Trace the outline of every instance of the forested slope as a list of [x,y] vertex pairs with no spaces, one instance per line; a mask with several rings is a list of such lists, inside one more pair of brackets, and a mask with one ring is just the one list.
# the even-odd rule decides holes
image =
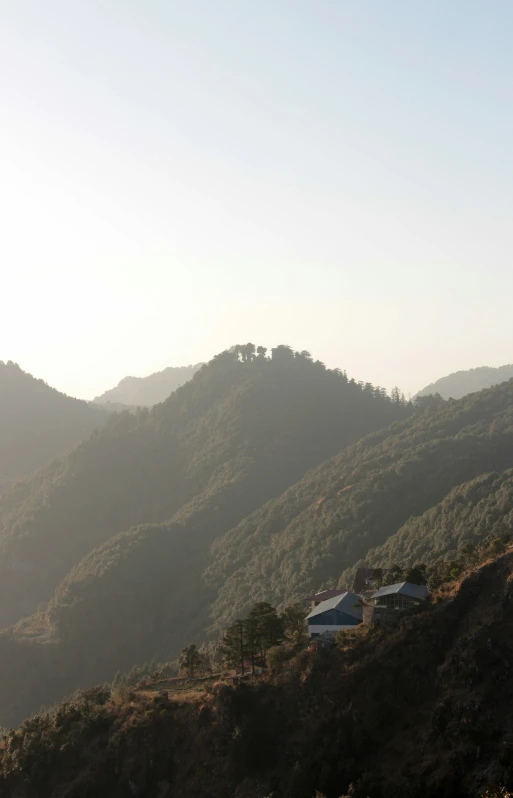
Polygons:
[[[187,642],[204,640],[209,627],[219,630],[261,599],[280,607],[321,587],[342,584],[353,566],[363,558],[387,560],[386,543],[405,559],[436,559],[470,538],[478,539],[509,526],[511,475],[503,472],[513,467],[513,381],[457,401],[437,402],[415,411],[370,386],[357,385],[343,375],[279,346],[271,359],[240,348],[222,354],[156,409],[118,415],[62,463],[3,498],[5,532],[0,548],[5,598],[17,597],[19,613],[28,595],[33,610],[40,601],[49,602],[0,638],[0,668],[10,676],[0,682],[0,704],[9,723],[34,710],[36,701],[54,700],[76,687],[111,678],[115,671],[152,658],[174,657]],[[361,437],[371,426],[384,428]]]
[[[37,614],[0,638],[0,668],[11,676],[0,681],[0,706],[8,720],[34,710],[34,694],[40,703],[58,698],[74,687],[112,677],[114,672],[161,652],[175,656],[191,634],[203,635],[213,592],[200,578],[210,561],[210,545],[215,539],[327,457],[364,434],[411,413],[409,406],[390,400],[381,390],[353,383],[342,373],[329,371],[306,355],[279,346],[269,358],[244,349],[243,359],[237,350],[225,353],[200,370],[193,379],[156,408],[112,416],[104,427],[78,446],[67,458],[49,465],[33,479],[17,486],[0,500],[0,616],[5,626],[40,608]],[[34,673],[39,673],[33,693],[30,683]]]
[[[365,438],[307,475],[278,499],[269,502],[216,541],[213,547],[213,561],[207,572],[208,583],[218,592],[213,611],[214,624],[221,626],[233,618],[233,614],[264,598],[278,606],[318,588],[337,584],[343,572],[397,532],[411,516],[418,516],[441,502],[453,488],[484,473],[503,470],[513,466],[513,381],[493,389],[429,408],[408,420]],[[414,537],[417,531],[412,527],[410,533]]]
[[[0,626],[13,622],[50,598],[58,583],[83,556],[113,536],[137,524],[166,521],[187,504],[185,516],[200,512],[205,500],[213,515],[208,521],[204,546],[208,547],[218,526],[225,530],[274,495],[278,495],[313,466],[348,443],[408,412],[376,391],[367,391],[321,365],[290,355],[240,361],[233,352],[216,359],[166,401],[151,410],[142,409],[136,414],[117,414],[65,458],[52,463],[31,480],[21,484],[0,499]],[[219,493],[219,502],[209,502]]]
[[125,694],[98,688],[79,695],[49,713],[29,718],[18,730],[8,732],[0,746],[0,793],[7,798],[38,798],[44,794],[62,798],[87,798],[92,795],[182,798],[268,798],[275,795],[284,798],[478,798],[506,798],[513,788],[513,724],[511,712],[511,663],[513,655],[513,599],[512,554],[507,554],[471,572],[441,603],[405,620],[395,629],[374,630],[328,652],[303,651],[278,674],[235,686],[219,684],[193,701],[173,700],[173,694],[148,692],[148,683]]
[[444,500],[420,516],[410,518],[399,530],[380,546],[370,549],[363,560],[357,563],[358,567],[367,564],[386,567],[396,564],[402,567],[421,562],[432,563],[440,558],[449,559],[454,556],[467,545],[473,546],[484,538],[501,536],[513,532],[513,470],[509,469],[502,474],[494,473],[484,474],[451,490]]
[[25,372],[16,364],[10,361],[6,363],[0,362],[0,491],[6,488],[10,482],[30,474],[60,453],[64,453],[75,445],[93,429],[104,422],[106,415],[102,409],[83,401],[66,396]]

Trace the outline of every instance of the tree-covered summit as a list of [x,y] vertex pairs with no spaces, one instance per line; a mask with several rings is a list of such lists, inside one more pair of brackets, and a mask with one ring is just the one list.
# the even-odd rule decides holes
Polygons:
[[407,416],[411,409],[370,385],[357,384],[342,372],[332,371],[308,355],[278,346],[267,355],[263,347],[246,344],[221,353],[159,406],[111,415],[104,426],[78,445],[68,456],[50,463],[32,479],[18,485],[0,499],[0,624],[12,623],[50,599],[61,579],[86,555],[116,535],[136,525],[197,518],[199,546],[208,547],[214,538],[301,477],[305,472],[360,436]]
[[[422,515],[440,503],[457,486],[480,475],[513,467],[513,382],[457,401],[437,400],[410,406],[397,390],[393,398],[284,346],[270,351],[253,344],[234,347],[216,357],[166,401],[150,410],[118,414],[60,463],[56,463],[0,501],[0,569],[3,612],[21,615],[40,609],[0,638],[0,665],[8,675],[0,685],[0,704],[9,720],[32,711],[35,701],[55,700],[76,687],[111,678],[114,673],[156,656],[162,660],[226,627],[256,604],[267,601],[279,610],[318,589],[343,583],[345,573],[371,550],[391,539],[410,517]],[[11,695],[19,695],[23,683],[25,699],[14,707]]]

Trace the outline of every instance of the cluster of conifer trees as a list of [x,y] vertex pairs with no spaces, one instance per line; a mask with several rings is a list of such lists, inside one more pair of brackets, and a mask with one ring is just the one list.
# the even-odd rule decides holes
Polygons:
[[[386,399],[395,405],[406,406],[411,404],[404,394],[396,385],[388,395],[386,389],[361,381],[357,381],[353,378],[349,379],[346,372],[339,369],[328,370],[323,362],[319,360],[314,360],[310,352],[306,350],[294,351],[289,345],[281,344],[271,349],[269,355],[266,347],[249,342],[245,344],[237,344],[215,356],[212,362],[222,364],[231,361],[236,361],[246,363],[270,363],[285,366],[289,364],[303,363],[321,370],[330,372],[352,387],[356,387],[367,394]],[[424,398],[423,406],[431,402],[434,397]]]
[[285,608],[280,615],[273,606],[266,602],[257,602],[245,618],[236,620],[226,628],[221,638],[212,645],[212,650],[207,647],[198,648],[193,644],[186,646],[181,653],[179,660],[179,669],[193,679],[198,672],[211,670],[215,664],[233,668],[243,675],[249,671],[254,675],[257,668],[266,666],[269,652],[285,643],[299,644],[305,636],[306,628],[305,622],[306,612],[299,602]]

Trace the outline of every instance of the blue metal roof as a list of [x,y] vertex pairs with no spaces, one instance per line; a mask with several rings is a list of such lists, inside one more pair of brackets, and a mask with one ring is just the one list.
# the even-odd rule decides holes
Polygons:
[[[322,602],[307,616],[307,620],[325,612],[334,609],[362,620],[362,615],[361,596],[350,591],[344,593]],[[360,604],[359,607],[354,605]]]
[[424,585],[420,585],[407,582],[403,582],[401,583],[397,583],[381,588],[370,597],[373,599],[380,598],[384,596],[396,594],[404,595],[408,597],[421,600],[425,600],[429,594],[428,588]]

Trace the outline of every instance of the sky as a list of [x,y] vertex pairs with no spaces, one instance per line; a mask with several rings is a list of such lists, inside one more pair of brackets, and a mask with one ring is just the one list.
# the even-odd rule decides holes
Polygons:
[[408,394],[454,370],[513,362],[513,268],[513,47],[513,2],[506,0],[218,0],[0,0],[0,274],[1,278],[0,355],[68,394],[91,399],[125,377],[205,360],[239,341],[306,349],[330,366],[389,389],[397,384]]

